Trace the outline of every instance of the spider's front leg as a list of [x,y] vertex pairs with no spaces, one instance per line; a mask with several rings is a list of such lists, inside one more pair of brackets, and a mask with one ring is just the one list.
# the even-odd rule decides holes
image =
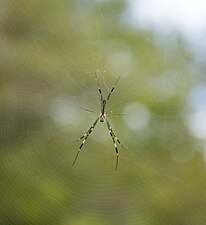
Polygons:
[[95,73],[96,77],[97,84],[99,92],[101,99],[101,103],[103,100],[103,96],[102,91],[99,84],[97,73]]
[[107,100],[108,101],[109,100],[111,95],[115,88],[117,83],[120,78],[119,76],[115,83],[108,95]]

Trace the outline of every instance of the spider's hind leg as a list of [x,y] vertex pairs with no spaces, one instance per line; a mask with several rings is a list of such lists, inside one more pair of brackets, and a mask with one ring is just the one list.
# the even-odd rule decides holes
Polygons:
[[116,162],[115,171],[116,171],[118,166],[118,162],[119,154],[117,146],[116,141],[124,148],[127,149],[127,148],[123,146],[119,140],[115,135],[107,119],[106,120],[108,129],[114,145],[116,152]]
[[89,129],[83,136],[76,140],[74,141],[78,141],[84,138],[84,139],[79,147],[79,148],[76,155],[72,165],[73,167],[78,157],[79,153],[87,139],[92,132],[98,121],[99,117],[98,117],[93,124]]

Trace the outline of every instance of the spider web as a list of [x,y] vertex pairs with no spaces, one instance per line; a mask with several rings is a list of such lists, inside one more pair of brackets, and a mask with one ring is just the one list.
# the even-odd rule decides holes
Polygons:
[[[163,34],[152,29],[136,27],[129,23],[131,14],[129,7],[130,1],[77,1],[2,1],[0,9],[1,87],[0,134],[1,148],[0,167],[1,175],[0,220],[1,224],[55,224],[59,225],[74,224],[125,224],[130,225],[137,224],[154,225],[169,224],[183,224],[200,225],[205,223],[205,167],[204,154],[206,133],[205,128],[205,102],[206,92],[203,54],[194,55],[194,46],[190,48],[179,33]],[[120,75],[119,80],[108,104],[107,112],[124,113],[124,116],[108,115],[108,119],[116,135],[128,149],[127,151],[119,146],[119,166],[117,172],[114,171],[116,157],[114,147],[106,125],[98,123],[86,142],[74,167],[71,166],[80,143],[70,142],[83,135],[96,119],[100,110],[100,97],[98,92],[95,73],[98,74],[99,83],[105,98]],[[95,113],[85,112],[81,107],[92,109]]]

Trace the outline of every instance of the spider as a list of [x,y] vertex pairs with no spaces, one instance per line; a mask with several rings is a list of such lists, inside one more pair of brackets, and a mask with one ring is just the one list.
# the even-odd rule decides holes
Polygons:
[[[78,150],[72,165],[73,167],[75,163],[82,148],[87,139],[94,129],[97,123],[98,122],[102,123],[106,122],[107,126],[108,129],[114,145],[114,147],[116,151],[116,160],[115,171],[117,170],[118,164],[118,160],[119,152],[117,147],[117,143],[121,145],[124,149],[128,149],[122,145],[120,141],[116,136],[106,116],[106,111],[105,113],[106,106],[109,100],[111,95],[113,92],[120,77],[119,77],[110,91],[106,99],[104,99],[101,88],[100,88],[97,76],[96,75],[98,89],[99,91],[101,101],[100,110],[101,110],[100,114],[93,124],[92,125],[83,136],[76,140],[75,141],[83,140]],[[86,109],[81,107],[81,108],[85,110],[85,111],[94,112],[94,111]],[[115,114],[118,115],[122,115],[120,114]],[[114,115],[112,112],[110,113]]]

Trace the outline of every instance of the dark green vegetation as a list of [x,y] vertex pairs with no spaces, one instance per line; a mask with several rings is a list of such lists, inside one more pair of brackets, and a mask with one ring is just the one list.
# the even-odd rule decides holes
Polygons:
[[[152,32],[132,29],[123,21],[122,16],[127,5],[124,1],[79,1],[2,0],[0,4],[0,224],[7,225],[114,225],[206,225],[206,170],[202,143],[192,137],[188,130],[185,116],[187,94],[195,84],[204,78],[201,68],[195,61],[181,38],[174,37],[173,41],[157,41]],[[98,124],[86,143],[74,167],[71,166],[80,143],[73,143],[69,141],[79,138],[92,125],[99,113],[100,99],[94,73],[98,71],[102,88],[106,94],[120,74],[121,77],[109,104],[108,109],[121,114],[129,103],[138,102],[146,106],[150,114],[150,119],[146,127],[140,130],[130,129],[124,121],[124,116],[108,116],[111,125],[119,139],[128,147],[128,151],[119,147],[120,154],[118,171],[114,171],[116,155],[106,124]],[[99,112],[94,114],[81,110],[79,105]],[[171,85],[175,91],[170,91]]]

